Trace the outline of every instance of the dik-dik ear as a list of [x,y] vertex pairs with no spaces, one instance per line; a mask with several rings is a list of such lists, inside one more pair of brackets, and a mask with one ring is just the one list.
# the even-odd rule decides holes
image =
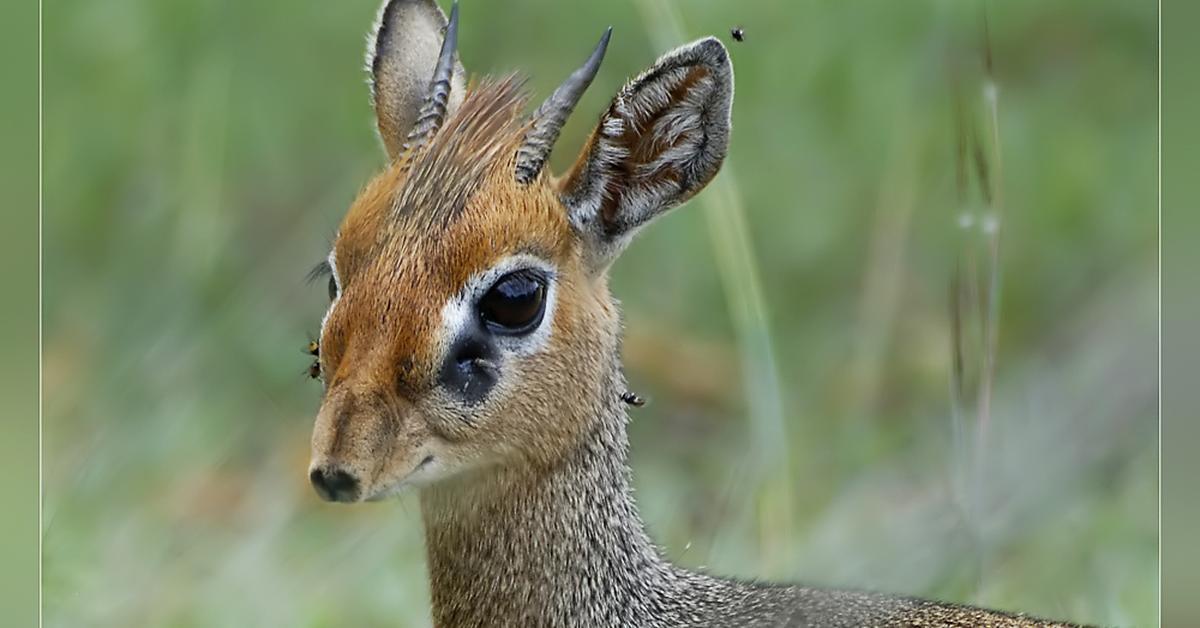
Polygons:
[[[367,60],[373,105],[375,109],[379,134],[391,159],[395,159],[402,149],[428,93],[442,46],[447,23],[445,15],[433,0],[384,0],[367,46]],[[455,54],[446,109],[448,116],[461,104],[465,94],[465,71]]]
[[594,267],[606,267],[642,225],[686,200],[703,188],[719,170],[727,151],[733,90],[733,74],[727,51],[717,39],[709,37],[673,50],[620,90],[603,116],[569,175],[565,178],[561,193],[574,227],[584,237]]

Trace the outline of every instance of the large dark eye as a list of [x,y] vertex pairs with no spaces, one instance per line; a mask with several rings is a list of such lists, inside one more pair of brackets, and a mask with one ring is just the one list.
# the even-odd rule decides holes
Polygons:
[[540,322],[544,311],[545,279],[540,274],[533,271],[517,271],[504,276],[493,285],[479,302],[478,307],[480,317],[492,332],[507,334],[521,334],[531,332]]
[[337,286],[335,278],[331,274],[328,281],[328,295],[331,302],[336,298],[337,294]]

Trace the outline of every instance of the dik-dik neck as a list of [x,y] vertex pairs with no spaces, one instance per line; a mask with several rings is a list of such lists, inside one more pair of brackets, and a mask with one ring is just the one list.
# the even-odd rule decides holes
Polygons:
[[660,557],[644,530],[630,490],[624,410],[614,396],[613,404],[605,406],[595,426],[559,465],[547,469],[495,467],[424,490],[421,497],[427,541],[435,624],[440,627],[499,625],[628,625],[632,618],[648,616],[664,606],[679,575]]

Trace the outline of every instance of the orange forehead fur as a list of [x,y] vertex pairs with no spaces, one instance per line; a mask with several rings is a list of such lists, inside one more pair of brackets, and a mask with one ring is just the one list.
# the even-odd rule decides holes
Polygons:
[[570,257],[572,239],[566,213],[546,175],[525,187],[515,183],[515,154],[526,128],[520,116],[526,101],[515,78],[497,82],[486,82],[472,90],[428,145],[400,157],[366,186],[350,209],[339,230],[334,249],[342,294],[325,327],[321,354],[330,388],[354,373],[366,388],[388,384],[421,389],[431,381],[437,357],[434,345],[443,305],[459,292],[469,278],[513,254],[531,254],[561,265]]

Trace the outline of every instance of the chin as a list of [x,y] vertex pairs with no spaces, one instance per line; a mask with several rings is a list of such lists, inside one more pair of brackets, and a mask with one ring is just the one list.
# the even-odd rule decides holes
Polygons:
[[381,484],[367,491],[358,501],[361,502],[380,502],[399,497],[410,492],[415,488],[419,487],[418,484],[405,479],[405,480]]

